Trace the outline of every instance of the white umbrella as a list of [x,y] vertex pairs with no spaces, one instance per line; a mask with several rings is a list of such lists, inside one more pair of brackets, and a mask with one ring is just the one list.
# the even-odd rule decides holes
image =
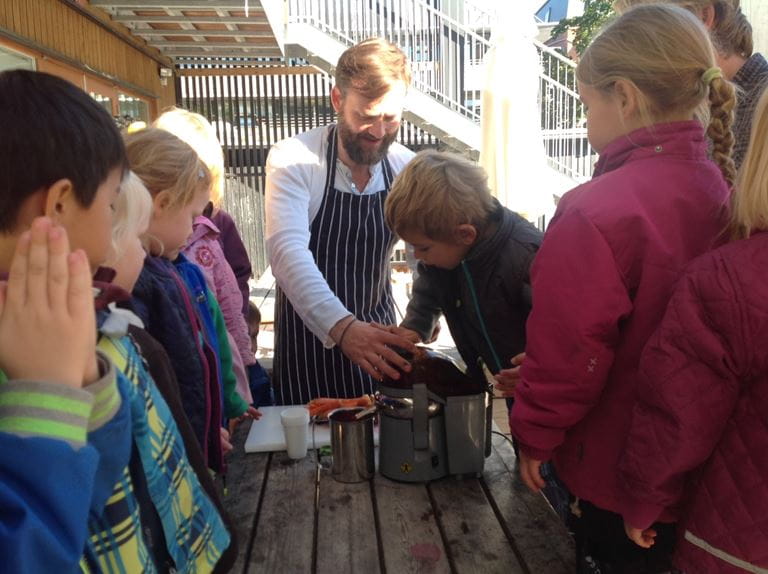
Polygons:
[[491,38],[492,46],[485,57],[485,81],[481,104],[481,144],[480,163],[488,173],[490,189],[502,204],[534,220],[542,214],[549,215],[554,209],[552,194],[557,187],[557,193],[562,193],[562,185],[555,182],[559,179],[547,163],[540,126],[541,113],[538,102],[540,64],[536,48],[533,43],[537,30],[532,14],[522,2],[504,2],[499,9]]

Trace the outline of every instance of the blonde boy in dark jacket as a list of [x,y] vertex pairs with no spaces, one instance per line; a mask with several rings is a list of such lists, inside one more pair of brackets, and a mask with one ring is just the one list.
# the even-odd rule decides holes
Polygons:
[[447,323],[458,350],[470,372],[479,373],[483,362],[493,374],[502,377],[510,370],[512,358],[525,350],[525,324],[530,308],[529,268],[543,235],[525,219],[501,205],[491,196],[484,169],[458,155],[430,150],[417,155],[396,178],[385,205],[386,220],[392,230],[414,247],[415,257],[421,261],[406,315],[399,328],[413,340],[426,341],[430,339],[441,313],[445,315]]

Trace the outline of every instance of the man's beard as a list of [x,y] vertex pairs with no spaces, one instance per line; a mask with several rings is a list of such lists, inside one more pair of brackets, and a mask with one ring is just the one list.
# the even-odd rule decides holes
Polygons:
[[338,118],[338,128],[341,142],[347,154],[351,160],[357,164],[364,165],[374,165],[383,159],[387,154],[389,148],[395,139],[397,134],[397,130],[390,134],[385,132],[385,133],[377,149],[366,150],[359,142],[368,137],[366,132],[354,133],[345,122],[341,113]]

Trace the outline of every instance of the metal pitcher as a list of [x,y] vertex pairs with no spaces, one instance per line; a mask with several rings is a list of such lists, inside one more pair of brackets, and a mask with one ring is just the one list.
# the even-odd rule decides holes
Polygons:
[[340,482],[348,483],[361,482],[372,478],[375,471],[373,425],[375,414],[371,412],[357,419],[356,414],[366,410],[362,407],[336,409],[328,415],[330,425],[332,460],[331,472],[334,479]]

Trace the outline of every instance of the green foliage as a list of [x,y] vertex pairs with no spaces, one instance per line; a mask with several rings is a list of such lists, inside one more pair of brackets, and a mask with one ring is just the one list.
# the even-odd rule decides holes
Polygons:
[[551,38],[556,38],[571,29],[575,30],[574,47],[579,54],[582,54],[593,38],[603,25],[614,13],[611,0],[585,0],[584,15],[563,20],[558,23],[551,31]]

